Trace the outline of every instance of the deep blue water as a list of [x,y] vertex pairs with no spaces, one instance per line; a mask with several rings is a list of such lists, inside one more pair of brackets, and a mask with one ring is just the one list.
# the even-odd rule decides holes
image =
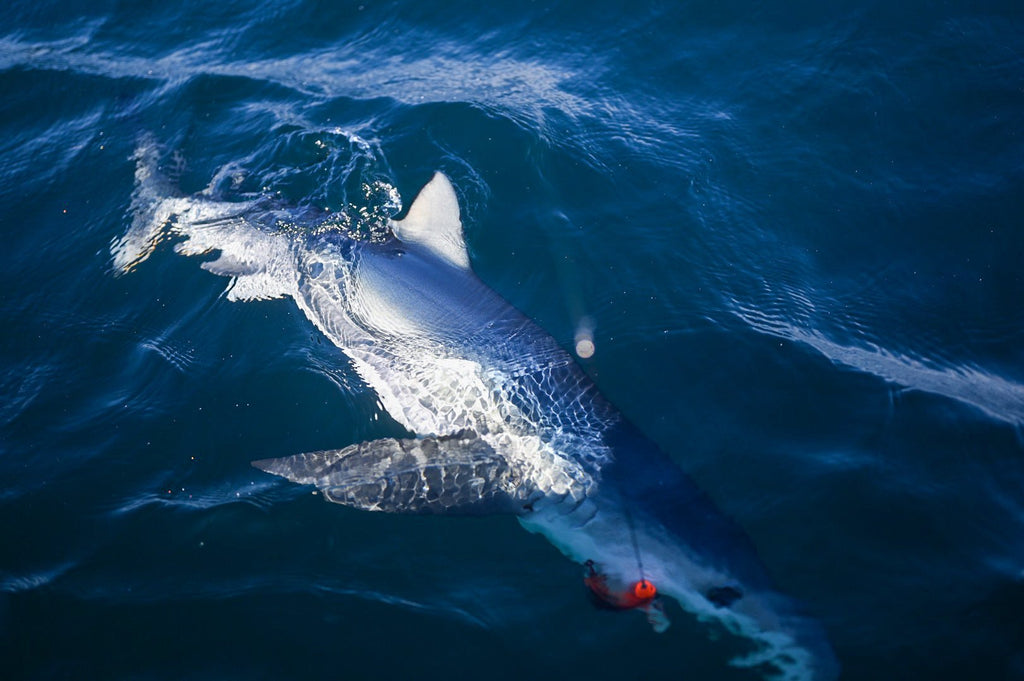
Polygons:
[[223,298],[224,282],[163,246],[130,276],[114,277],[109,245],[131,224],[136,149],[147,139],[162,149],[162,167],[185,195],[211,186],[225,196],[259,194],[343,213],[382,210],[382,198],[360,190],[371,178],[389,182],[407,203],[436,168],[449,173],[459,190],[472,263],[481,278],[570,348],[577,328],[592,327],[597,351],[584,367],[610,399],[665,450],[750,537],[775,581],[823,624],[847,679],[1024,678],[1024,37],[1019,3],[499,3],[297,2],[9,3],[0,14],[0,672],[10,679],[443,678],[756,679],[727,665],[734,651],[680,611],[660,636],[635,614],[594,610],[584,592],[578,567],[508,517],[426,518],[363,513],[331,504],[250,468],[253,459],[341,446],[381,436],[382,413],[375,397],[289,300],[235,304]]

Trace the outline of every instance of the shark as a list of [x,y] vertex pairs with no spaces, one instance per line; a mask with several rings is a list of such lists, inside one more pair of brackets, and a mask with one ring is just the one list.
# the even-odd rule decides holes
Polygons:
[[749,651],[730,661],[769,678],[796,680],[836,678],[839,666],[821,625],[775,588],[747,535],[717,508],[678,465],[610,403],[567,349],[482,281],[473,271],[455,188],[447,176],[439,171],[424,185],[401,219],[390,218],[369,238],[338,227],[319,211],[278,205],[265,199],[219,200],[209,190],[183,197],[160,175],[153,150],[141,147],[137,153],[131,227],[111,244],[114,272],[129,273],[167,240],[181,256],[203,256],[202,269],[229,279],[225,297],[236,302],[290,297],[308,319],[344,356],[389,414],[408,434],[252,462],[256,468],[299,484],[315,486],[328,501],[367,511],[421,514],[508,514],[584,567],[585,580],[602,606],[643,610],[656,631],[667,629],[666,598],[700,621],[746,639]]

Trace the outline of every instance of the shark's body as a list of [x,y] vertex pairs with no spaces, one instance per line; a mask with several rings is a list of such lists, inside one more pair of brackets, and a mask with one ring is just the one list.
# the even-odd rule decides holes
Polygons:
[[[646,579],[688,611],[753,641],[754,653],[737,663],[765,668],[786,679],[832,678],[836,664],[820,628],[774,591],[746,537],[698,491],[689,479],[606,401],[572,358],[548,335],[479,280],[470,268],[455,191],[445,176],[437,173],[421,192],[403,220],[391,222],[391,238],[360,242],[341,232],[298,233],[278,228],[276,213],[257,202],[224,204],[201,198],[174,198],[162,194],[144,155],[140,157],[133,227],[113,248],[116,267],[130,270],[169,232],[184,237],[175,248],[185,255],[220,253],[202,267],[233,279],[227,297],[242,300],[290,296],[315,326],[346,354],[388,413],[410,432],[407,438],[378,440],[341,449],[254,462],[259,468],[321,489],[329,500],[368,510],[422,513],[513,513],[528,530],[543,534],[568,557],[579,562],[595,561],[607,583],[617,588],[638,579],[638,552]],[[658,609],[647,607],[656,629],[668,625]]]

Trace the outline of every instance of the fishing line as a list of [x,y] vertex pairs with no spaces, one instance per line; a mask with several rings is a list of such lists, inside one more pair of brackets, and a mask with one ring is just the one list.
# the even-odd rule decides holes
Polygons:
[[637,535],[632,516],[629,503],[624,503],[623,506],[631,541],[634,551],[641,582],[646,582],[646,578],[638,542]]

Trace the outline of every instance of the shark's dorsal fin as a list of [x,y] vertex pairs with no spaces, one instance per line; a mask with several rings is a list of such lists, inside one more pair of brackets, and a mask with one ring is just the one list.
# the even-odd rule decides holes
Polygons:
[[392,221],[392,230],[399,239],[406,243],[421,245],[451,264],[462,269],[470,269],[469,260],[464,238],[457,196],[451,183],[443,173],[437,171],[433,177],[421,190],[412,204],[406,217],[399,221]]

